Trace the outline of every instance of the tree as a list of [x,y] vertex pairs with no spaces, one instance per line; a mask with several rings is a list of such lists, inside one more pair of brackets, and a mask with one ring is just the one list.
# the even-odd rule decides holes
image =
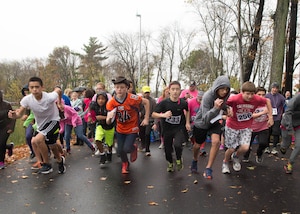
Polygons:
[[288,29],[288,45],[286,53],[286,67],[284,83],[283,88],[283,92],[288,91],[292,92],[293,86],[294,63],[295,59],[295,46],[296,38],[297,20],[298,0],[291,0],[290,19]]
[[[185,79],[189,80],[193,78],[194,80],[198,80],[197,84],[202,90],[206,90],[211,82],[215,79],[214,74],[215,73],[211,73],[210,62],[211,57],[212,54],[207,49],[205,50],[200,50],[202,49],[198,50],[191,51],[190,55],[183,61],[182,60],[181,65],[185,65],[181,68],[185,70],[180,69],[183,74],[188,78]],[[217,70],[221,70],[223,68],[219,67],[220,68],[216,67]],[[215,62],[220,65],[221,64],[217,62],[217,59],[214,59]]]
[[87,86],[92,87],[97,82],[102,79],[103,79],[104,74],[103,73],[103,61],[107,59],[109,57],[105,56],[105,55],[107,47],[104,47],[100,41],[99,43],[96,37],[90,37],[89,40],[89,44],[87,45],[83,45],[83,51],[86,53],[82,54],[78,53],[73,54],[79,56],[80,60],[81,60],[79,68],[80,73],[81,77],[80,78]]
[[253,31],[253,33],[251,36],[251,44],[248,49],[247,53],[245,57],[245,66],[243,78],[243,82],[249,81],[251,76],[255,59],[257,53],[257,49],[259,42],[260,36],[259,36],[263,14],[264,4],[264,0],[260,0],[259,5],[259,7],[256,15],[255,20]]
[[281,85],[283,70],[284,60],[284,56],[286,40],[286,26],[289,3],[289,1],[287,0],[278,0],[275,14],[273,15],[274,23],[274,29],[273,46],[272,55],[271,72],[270,81],[273,82],[277,82]]

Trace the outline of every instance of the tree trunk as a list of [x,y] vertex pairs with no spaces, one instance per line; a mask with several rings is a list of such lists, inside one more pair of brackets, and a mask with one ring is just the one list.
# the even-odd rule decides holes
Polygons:
[[283,71],[284,59],[285,48],[286,38],[286,27],[287,17],[289,5],[290,0],[278,0],[277,2],[277,6],[276,11],[274,15],[274,35],[273,42],[272,55],[271,72],[270,81],[273,82],[277,82],[281,85]]
[[259,6],[255,19],[254,27],[254,31],[252,35],[251,36],[251,44],[249,48],[248,49],[245,61],[245,68],[243,78],[243,82],[249,81],[252,73],[253,66],[255,59],[257,51],[257,47],[259,42],[260,37],[259,35],[261,27],[261,23],[263,15],[264,4],[265,0],[260,0]]
[[289,25],[289,30],[288,47],[286,55],[286,73],[283,88],[283,92],[288,91],[292,92],[293,86],[293,76],[294,70],[295,50],[296,35],[297,21],[297,14],[298,4],[298,0],[291,0],[290,20]]

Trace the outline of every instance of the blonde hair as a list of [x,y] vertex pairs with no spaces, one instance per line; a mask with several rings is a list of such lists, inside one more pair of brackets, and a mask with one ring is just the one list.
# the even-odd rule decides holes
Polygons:
[[72,95],[70,94],[74,91],[70,88],[66,88],[64,91],[64,94],[68,96],[69,97]]

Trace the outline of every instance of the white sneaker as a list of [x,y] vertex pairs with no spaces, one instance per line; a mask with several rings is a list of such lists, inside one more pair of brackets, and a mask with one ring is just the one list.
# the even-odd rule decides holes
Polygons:
[[266,149],[265,147],[264,153],[270,154],[271,152],[269,147],[267,147]]
[[161,149],[165,148],[164,147],[164,144],[162,142],[158,148]]
[[234,155],[237,153],[234,152],[231,156],[231,158],[233,162],[233,169],[236,171],[240,171],[241,170],[241,166],[239,158],[236,156]]
[[97,149],[94,155],[96,156],[100,156],[100,152],[99,149]]
[[222,168],[222,173],[225,174],[230,174],[229,164],[224,162],[223,161]]
[[271,152],[271,154],[276,155],[278,154],[278,152],[276,148],[274,147]]
[[115,147],[112,147],[112,154],[116,154],[117,152]]

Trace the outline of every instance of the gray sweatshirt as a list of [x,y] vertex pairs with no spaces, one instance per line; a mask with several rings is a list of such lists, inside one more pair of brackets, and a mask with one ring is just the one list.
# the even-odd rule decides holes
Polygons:
[[292,132],[294,127],[300,126],[300,94],[297,94],[288,102],[286,111],[285,112],[281,121],[281,124],[289,131],[287,132]]
[[[205,129],[209,129],[210,125],[210,121],[214,118],[220,113],[220,109],[218,109],[214,108],[214,102],[217,98],[224,99],[224,101],[222,109],[226,109],[226,102],[230,94],[230,82],[228,77],[226,76],[219,76],[214,82],[212,87],[207,91],[205,92],[201,103],[200,108],[195,118],[194,125],[198,128]],[[219,89],[225,87],[229,88],[227,95],[223,98],[218,97],[217,92],[218,88]]]

